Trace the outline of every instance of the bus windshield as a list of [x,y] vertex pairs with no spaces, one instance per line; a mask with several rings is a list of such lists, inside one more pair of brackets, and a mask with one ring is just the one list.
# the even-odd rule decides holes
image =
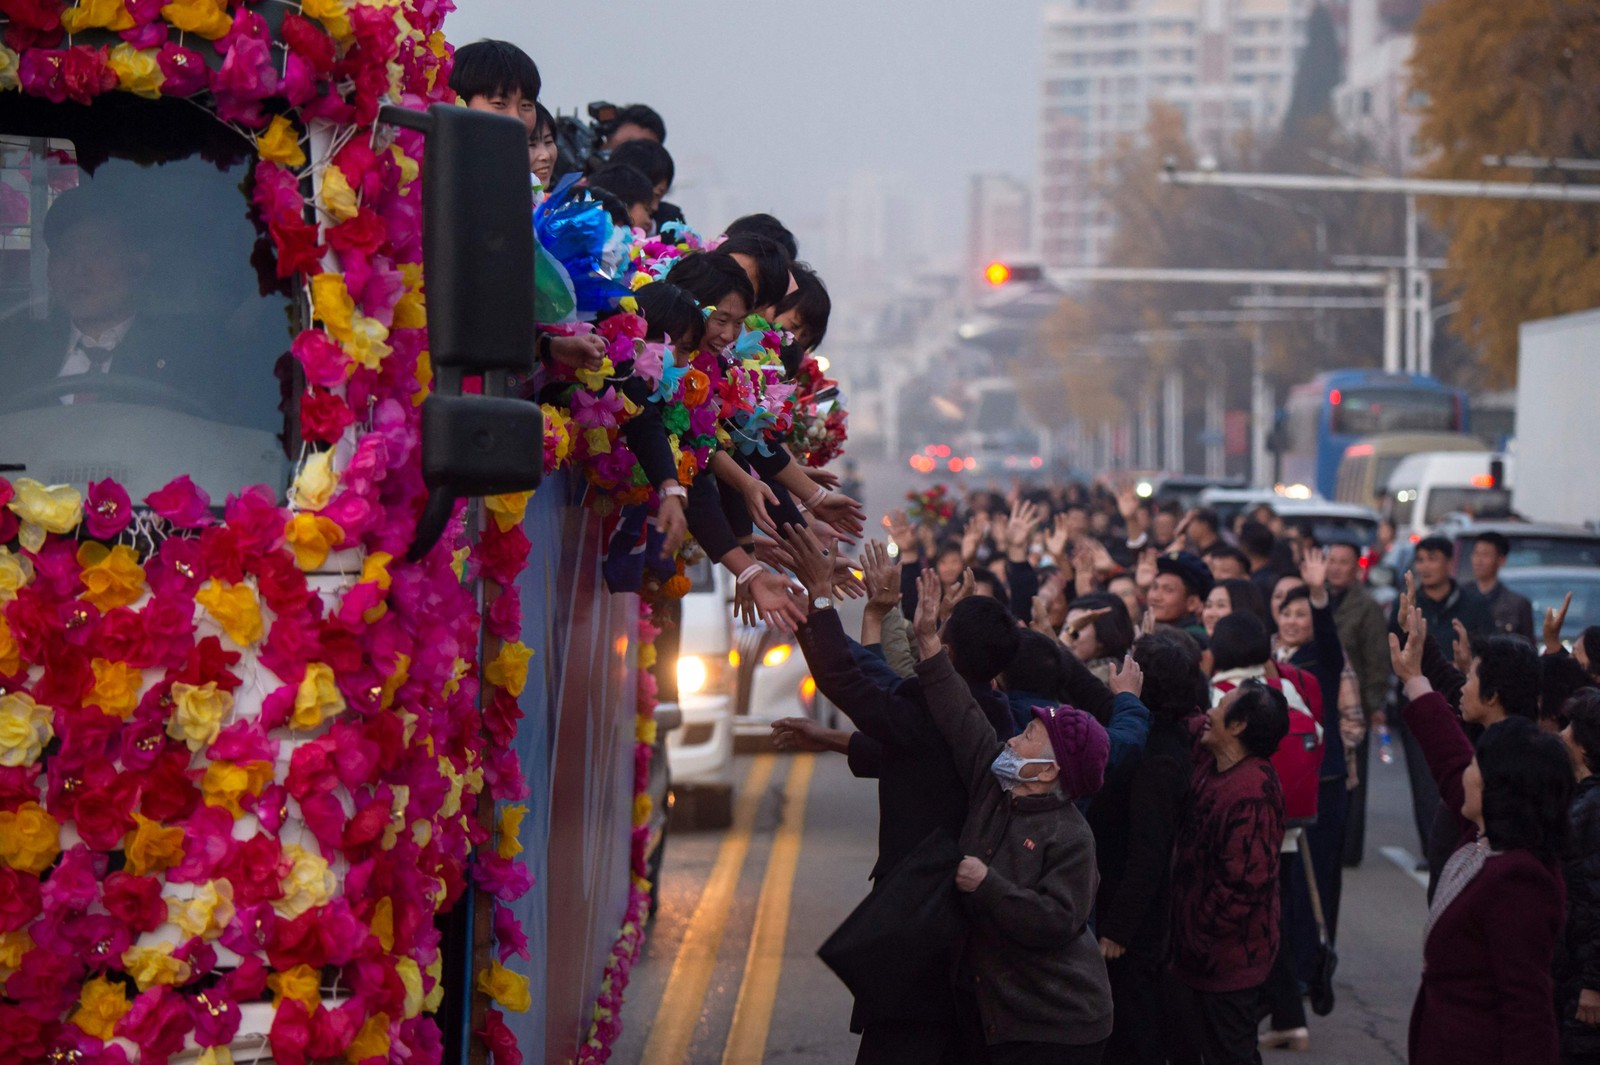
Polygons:
[[0,110],[0,364],[5,368],[0,400],[0,461],[11,476],[84,488],[92,481],[113,477],[137,501],[185,473],[220,505],[227,494],[264,483],[281,499],[289,467],[284,408],[292,322],[290,301],[266,255],[263,277],[252,264],[259,236],[250,216],[250,152],[219,123],[195,109],[215,129],[188,140],[181,121],[153,148],[149,136],[135,149],[127,125],[149,129],[156,111],[142,119],[126,106],[57,107],[11,94]]
[[1413,431],[1454,431],[1460,429],[1456,399],[1451,393],[1413,388],[1405,389],[1345,389],[1331,412],[1331,431],[1336,434],[1360,436],[1388,432]]

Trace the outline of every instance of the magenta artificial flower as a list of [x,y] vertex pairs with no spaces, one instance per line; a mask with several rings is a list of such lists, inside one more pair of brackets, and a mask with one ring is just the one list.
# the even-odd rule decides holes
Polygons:
[[190,97],[202,92],[209,86],[210,72],[208,65],[199,52],[168,40],[160,47],[156,59],[164,77],[161,89],[163,95],[175,97]]
[[289,518],[289,513],[275,504],[273,492],[264,486],[256,485],[228,498],[223,512],[227,526],[236,535],[241,549],[247,557],[254,558],[276,551],[283,546],[285,526]]
[[572,399],[572,420],[583,429],[602,428],[615,428],[618,424],[618,416],[623,412],[623,404],[612,388],[607,387],[602,393],[596,394],[583,390],[575,392]]
[[112,479],[106,479],[89,483],[87,501],[84,513],[84,523],[91,536],[100,539],[113,539],[127,527],[132,516],[130,497],[124,488]]
[[518,956],[526,960],[531,958],[526,933],[523,928],[521,922],[510,908],[497,902],[494,906],[493,917],[493,933],[496,941],[499,960],[504,963],[514,956]]
[[284,998],[279,1003],[274,1015],[268,1038],[274,1061],[283,1065],[305,1065],[307,1049],[311,1038],[311,1019],[306,1007],[299,1000]]
[[308,382],[326,388],[331,388],[344,382],[352,365],[349,358],[338,344],[322,330],[306,330],[297,335],[291,346],[291,352],[302,367]]
[[32,874],[20,872],[9,867],[0,867],[0,932],[12,932],[25,926],[39,914],[42,906],[40,879]]
[[144,501],[153,511],[176,527],[182,529],[194,529],[204,527],[214,523],[210,510],[210,497],[203,489],[196,485],[188,475],[181,475],[157,491],[146,496]]

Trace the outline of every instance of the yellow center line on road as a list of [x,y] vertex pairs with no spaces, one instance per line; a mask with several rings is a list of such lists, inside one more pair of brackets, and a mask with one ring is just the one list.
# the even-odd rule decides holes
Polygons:
[[782,968],[791,897],[802,843],[807,798],[816,756],[808,753],[795,756],[786,783],[782,822],[774,838],[759,899],[745,969],[722,1062],[726,1065],[762,1065]]
[[776,765],[776,756],[770,752],[756,755],[740,787],[732,825],[727,832],[676,957],[640,1061],[652,1065],[681,1065],[685,1062],[711,980],[734,896],[750,845],[757,812]]

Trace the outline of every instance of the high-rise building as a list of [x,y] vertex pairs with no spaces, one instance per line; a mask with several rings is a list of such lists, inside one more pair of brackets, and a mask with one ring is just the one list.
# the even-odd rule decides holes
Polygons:
[[1342,127],[1363,138],[1376,150],[1379,160],[1396,173],[1409,173],[1419,161],[1416,140],[1420,120],[1410,86],[1409,68],[1413,46],[1411,28],[1423,4],[1420,0],[1348,0],[1348,30],[1344,79],[1334,92],[1334,111]]
[[1037,249],[1047,266],[1095,265],[1103,259],[1113,227],[1094,189],[1098,171],[1124,138],[1138,138],[1146,125],[1151,101],[1166,101],[1185,117],[1190,139],[1202,155],[1222,156],[1240,133],[1276,128],[1287,109],[1312,0],[1068,0],[1045,7],[1040,154],[1036,216]]
[[970,177],[967,211],[967,243],[963,266],[966,277],[973,284],[984,266],[993,261],[1010,259],[1032,252],[1032,195],[1027,183],[1007,174],[981,173]]

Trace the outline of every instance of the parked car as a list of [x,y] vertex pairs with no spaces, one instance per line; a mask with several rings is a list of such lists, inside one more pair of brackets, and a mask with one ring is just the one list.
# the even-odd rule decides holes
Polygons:
[[1284,499],[1271,505],[1287,527],[1295,529],[1301,536],[1319,545],[1334,543],[1351,543],[1360,548],[1363,559],[1370,562],[1370,552],[1376,542],[1379,519],[1376,511],[1369,507],[1317,498],[1309,500]]
[[[1510,543],[1510,550],[1500,578],[1511,587],[1513,573],[1530,568],[1564,567],[1582,571],[1592,567],[1600,568],[1600,533],[1580,527],[1520,521],[1474,521],[1462,515],[1448,516],[1434,532],[1454,542],[1453,571],[1458,580],[1470,580],[1470,554],[1477,537],[1486,532],[1500,532]],[[1386,557],[1373,567],[1370,577],[1372,583],[1384,590],[1382,601],[1392,600],[1414,560],[1416,541],[1405,537],[1397,541]]]
[[1208,489],[1242,489],[1247,486],[1243,476],[1225,477],[1210,477],[1199,475],[1179,474],[1161,478],[1153,489],[1153,499],[1157,506],[1172,506],[1183,512],[1199,505],[1202,493]]
[[1565,596],[1570,592],[1573,598],[1561,631],[1561,640],[1570,645],[1588,625],[1600,624],[1600,568],[1573,566],[1535,566],[1502,570],[1501,578],[1504,585],[1531,600],[1536,628],[1540,625],[1548,608],[1559,608]]

